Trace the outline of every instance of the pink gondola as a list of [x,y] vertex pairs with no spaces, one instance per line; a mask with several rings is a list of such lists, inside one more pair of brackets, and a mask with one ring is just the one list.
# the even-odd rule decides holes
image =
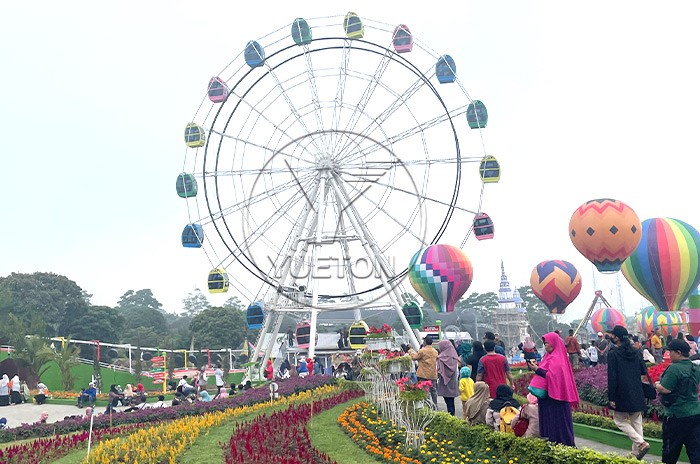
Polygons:
[[403,24],[398,25],[393,32],[392,40],[394,48],[397,53],[403,53],[410,52],[413,47],[413,38],[411,33],[408,27]]
[[475,216],[473,223],[474,233],[477,239],[477,240],[481,240],[492,239],[494,236],[494,225],[492,220],[487,214],[483,212]]
[[298,348],[303,349],[308,349],[310,344],[310,330],[311,326],[309,321],[305,321],[297,324],[295,333],[295,337]]
[[211,101],[215,103],[219,103],[224,101],[229,93],[229,88],[223,80],[218,77],[214,77],[210,79],[208,87],[208,96]]

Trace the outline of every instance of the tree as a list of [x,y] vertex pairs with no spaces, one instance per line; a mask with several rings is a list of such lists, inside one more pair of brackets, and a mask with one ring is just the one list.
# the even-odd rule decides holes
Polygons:
[[77,347],[70,344],[70,339],[66,339],[61,345],[60,349],[55,350],[49,347],[45,347],[40,354],[42,356],[57,363],[61,379],[62,388],[66,391],[74,389],[75,377],[71,369],[79,363],[78,358],[79,350]]
[[245,310],[244,306],[238,297],[234,295],[234,296],[231,297],[227,299],[223,306],[225,308],[231,308],[239,310]]
[[476,313],[479,320],[483,320],[483,322],[489,321],[491,318],[493,310],[498,307],[498,295],[493,292],[484,293],[482,294],[474,292],[466,298],[461,298],[455,306],[455,310],[467,310]]
[[185,314],[190,317],[193,317],[211,306],[206,297],[199,288],[195,288],[195,290],[187,295],[183,300],[183,306]]
[[[46,338],[36,336],[26,337],[20,349],[15,344],[15,351],[13,355],[16,359],[27,365],[30,370],[39,378],[45,373],[49,366],[47,362],[53,359],[53,351],[48,346]],[[46,350],[48,349],[51,353],[51,356]]]
[[162,313],[165,312],[162,308],[162,304],[156,299],[150,289],[144,289],[134,292],[132,289],[128,291],[121,296],[117,306],[121,310],[125,311],[129,309],[139,308],[143,309],[147,308],[158,311]]
[[212,307],[203,311],[195,317],[190,325],[190,331],[194,339],[196,346],[200,348],[234,348],[241,345],[245,338],[247,333],[247,326],[243,312],[237,309],[229,307]]
[[119,341],[120,336],[123,332],[126,321],[124,315],[116,309],[105,306],[89,306],[84,315],[65,324],[65,334],[75,339],[84,340],[99,340],[103,342],[115,343]]
[[[60,332],[64,324],[82,316],[89,305],[90,295],[85,292],[73,281],[63,276],[51,273],[38,272],[31,274],[13,273],[9,276],[0,279],[0,293],[4,294],[3,301],[0,307],[0,319],[11,313],[28,323],[35,314],[40,314],[48,327],[50,335],[55,335]],[[9,301],[6,300],[9,292]]]

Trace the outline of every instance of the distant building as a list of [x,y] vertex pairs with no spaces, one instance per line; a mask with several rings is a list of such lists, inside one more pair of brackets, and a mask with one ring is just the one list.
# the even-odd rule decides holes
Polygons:
[[508,350],[517,345],[524,339],[527,334],[528,322],[525,304],[517,289],[514,292],[510,287],[504,268],[503,261],[501,261],[501,266],[502,272],[498,296],[498,307],[493,310],[492,315],[492,324],[494,328],[494,332],[499,334],[501,339],[505,344]]

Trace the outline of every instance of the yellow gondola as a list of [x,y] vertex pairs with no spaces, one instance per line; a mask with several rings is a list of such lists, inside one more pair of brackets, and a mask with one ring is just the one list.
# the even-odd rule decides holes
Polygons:
[[362,21],[358,15],[354,12],[350,12],[346,14],[343,24],[347,39],[359,39],[363,38],[364,34],[364,27]]
[[485,156],[482,160],[479,167],[479,171],[481,178],[484,183],[497,183],[500,179],[500,166],[497,160],[494,156]]
[[208,277],[208,288],[210,293],[227,293],[229,286],[229,280],[228,275],[225,269],[221,268],[217,268],[210,271]]
[[191,148],[203,147],[205,144],[205,133],[203,128],[194,123],[188,123],[185,129],[184,135],[185,141],[187,146]]
[[353,323],[350,327],[348,336],[348,340],[350,348],[355,350],[360,349],[360,350],[366,348],[366,336],[369,330],[369,327],[367,323],[361,320]]

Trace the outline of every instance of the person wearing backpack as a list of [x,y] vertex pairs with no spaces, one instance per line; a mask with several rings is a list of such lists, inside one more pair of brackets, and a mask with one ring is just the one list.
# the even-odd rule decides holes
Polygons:
[[539,438],[539,421],[538,398],[531,393],[528,393],[527,397],[528,403],[522,406],[519,413],[512,421],[512,425],[513,431],[516,436],[525,437],[530,437]]
[[518,414],[520,404],[513,396],[513,391],[511,387],[505,384],[497,385],[496,396],[490,403],[486,413],[486,425],[497,431],[512,432],[511,426],[513,418]]
[[689,358],[690,347],[686,341],[676,339],[669,342],[667,347],[672,364],[663,373],[660,380],[654,384],[666,412],[662,428],[663,447],[662,452],[662,461],[667,464],[676,464],[684,444],[690,463],[700,463],[700,403],[698,399],[698,386],[700,382],[700,369],[691,362]]

